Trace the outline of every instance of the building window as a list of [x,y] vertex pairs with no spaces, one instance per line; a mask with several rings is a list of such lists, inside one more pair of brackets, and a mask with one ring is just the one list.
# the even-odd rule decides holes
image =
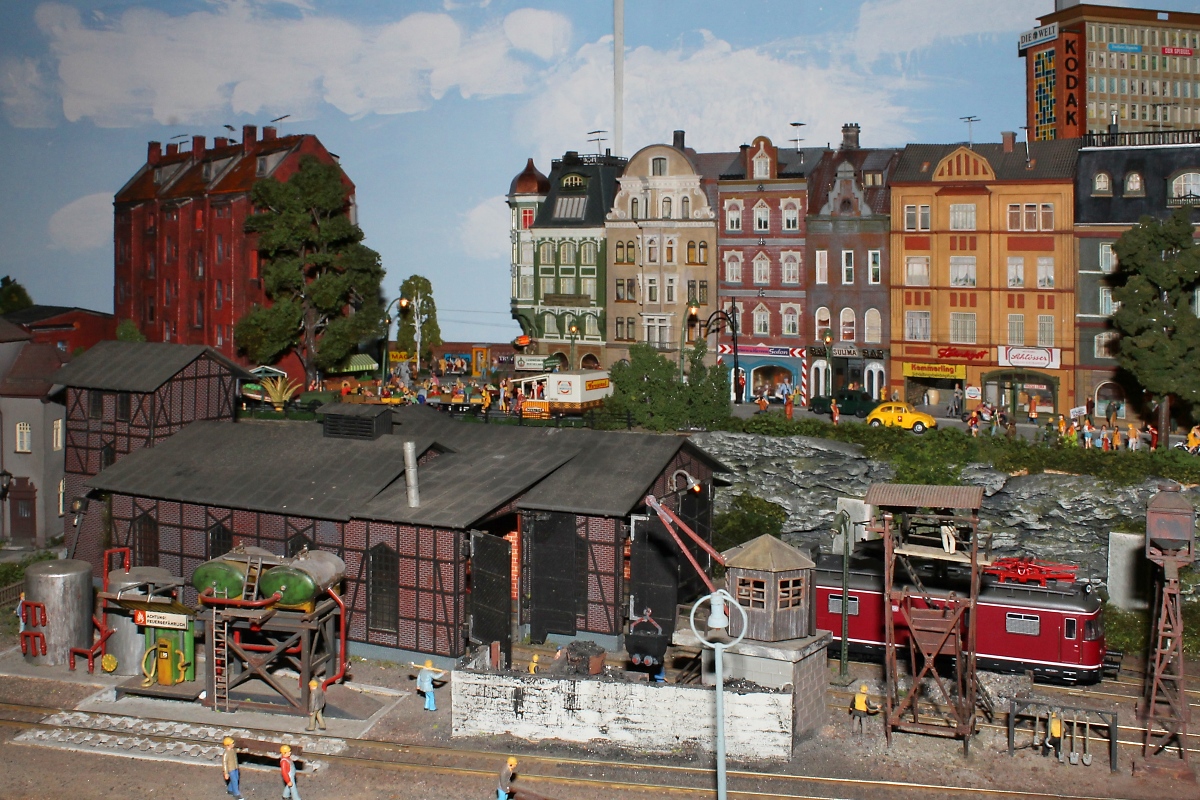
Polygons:
[[882,268],[881,251],[877,250],[870,250],[868,253],[868,264],[869,268],[868,277],[870,284],[876,285],[881,283],[881,274]]
[[593,303],[596,299],[597,279],[593,277],[580,278],[580,294],[588,297]]
[[1055,346],[1054,315],[1038,315],[1038,347],[1051,348]]
[[666,237],[664,244],[664,254],[665,256],[664,263],[669,264],[675,264],[675,239],[672,237]]
[[616,317],[615,322],[615,337],[617,340],[621,340],[625,339],[625,334],[624,317]]
[[659,303],[658,281],[657,277],[647,277],[645,280],[645,302],[650,303]]
[[1027,231],[1035,231],[1039,228],[1037,227],[1038,219],[1038,204],[1029,203],[1024,205],[1023,210],[1023,228]]
[[543,300],[548,296],[555,293],[555,277],[541,277],[541,295]]
[[700,280],[697,298],[698,303],[702,305],[707,305],[709,301],[709,284],[708,280]]
[[217,558],[230,552],[234,545],[234,534],[227,526],[220,522],[214,522],[208,529],[208,554],[209,559]]
[[1172,182],[1171,199],[1175,200],[1180,205],[1187,204],[1192,205],[1200,203],[1200,172],[1188,172],[1175,177]]
[[925,231],[929,231],[931,226],[931,220],[930,205],[920,205],[918,208],[918,230]]
[[736,588],[736,598],[739,605],[751,608],[765,608],[765,581],[761,579],[745,578],[738,577]]
[[368,552],[367,622],[370,629],[394,632],[398,630],[399,606],[399,560],[395,552],[385,544],[380,543],[371,548]]
[[703,264],[707,264],[707,253],[708,249],[707,242],[701,241],[698,245],[698,263]]
[[831,314],[828,308],[824,307],[819,307],[815,313],[815,336],[822,339],[826,331],[831,331]]
[[805,590],[805,582],[803,578],[779,579],[778,609],[802,608],[804,604]]
[[672,218],[672,201],[670,197],[663,197],[661,204],[661,217],[668,220]]
[[646,259],[647,263],[652,264],[658,264],[658,243],[657,238],[652,237],[647,240],[646,247],[647,258]]
[[910,286],[930,286],[930,259],[926,256],[909,256],[906,258],[905,285]]
[[976,344],[976,315],[972,313],[950,313],[950,342],[956,344]]
[[770,336],[770,328],[769,324],[770,314],[768,310],[760,306],[754,311],[753,318],[754,331],[755,335],[766,336]]
[[1099,358],[1112,359],[1116,357],[1119,345],[1119,334],[1115,331],[1107,331],[1097,334],[1094,338],[1094,357]]
[[1111,178],[1106,172],[1099,172],[1094,175],[1092,191],[1093,195],[1111,195]]
[[685,220],[691,218],[690,205],[690,198],[685,195],[681,200],[680,206],[681,208],[680,218]]
[[1007,229],[1010,231],[1019,231],[1022,227],[1022,213],[1020,204],[1009,204],[1007,208]]
[[798,326],[799,324],[799,318],[795,309],[790,307],[782,312],[782,334],[794,336],[799,334]]
[[583,265],[595,265],[597,262],[597,245],[593,242],[585,242],[580,247],[580,260]]
[[565,242],[560,245],[559,252],[560,258],[559,265],[575,265],[576,261],[576,245],[572,242]]
[[625,279],[617,278],[615,284],[615,292],[614,299],[618,302],[623,302],[633,298],[627,298],[625,292]]
[[785,284],[798,284],[800,280],[800,272],[798,259],[795,255],[789,254],[783,257],[782,262],[782,282]]
[[753,264],[754,284],[767,284],[770,280],[770,262],[769,257],[765,254],[761,253],[755,257]]
[[950,204],[950,229],[961,231],[972,231],[976,230],[976,204]]
[[768,156],[764,155],[759,155],[753,159],[753,177],[756,179],[770,179],[770,160]]
[[31,424],[24,422],[16,423],[15,452],[22,453],[31,453],[32,433]]
[[631,219],[637,220],[639,217],[639,201],[636,197],[631,199],[630,203],[631,215]]
[[1043,231],[1054,231],[1054,208],[1053,204],[1043,202],[1040,206],[1040,211],[1039,228]]
[[521,211],[521,229],[527,229],[531,228],[534,222],[535,213],[533,208],[523,208]]
[[754,230],[757,232],[768,232],[770,229],[769,214],[769,208],[765,203],[761,202],[754,208]]
[[102,419],[104,410],[104,393],[98,390],[89,390],[88,394],[89,406],[89,417],[92,419]]
[[870,308],[865,312],[864,319],[864,342],[875,344],[882,342],[882,324],[880,312],[874,308]]
[[1124,194],[1132,196],[1143,196],[1144,190],[1142,176],[1137,172],[1131,172],[1125,177]]
[[844,342],[853,342],[856,338],[856,316],[854,310],[850,308],[843,308],[840,314],[840,340]]
[[973,287],[977,286],[976,277],[976,258],[972,256],[950,256],[950,284],[954,287]]
[[930,341],[930,311],[905,311],[905,341]]
[[222,280],[217,280],[215,286],[214,306],[218,310],[222,308],[224,297],[224,289]]
[[58,482],[57,497],[57,513],[59,517],[64,516],[66,508],[66,481],[64,477]]
[[1106,242],[1099,245],[1099,265],[1102,272],[1111,273],[1115,272],[1119,261],[1113,248],[1113,243]]
[[930,228],[930,205],[907,205],[904,207],[905,219],[905,231],[928,231]]
[[654,176],[665,176],[667,173],[667,159],[664,157],[656,157],[651,160],[652,174]]
[[159,566],[158,523],[147,514],[143,513],[133,520],[130,533],[133,564],[140,566]]
[[1119,301],[1115,301],[1113,297],[1113,291],[1111,287],[1103,286],[1099,288],[1099,314],[1106,316],[1110,316],[1116,313],[1120,307]]
[[726,206],[726,227],[727,231],[740,231],[742,227],[741,222],[741,208],[740,204],[734,203],[728,203]]
[[815,253],[815,282],[818,284],[828,284],[828,251],[824,250],[817,250]]
[[741,262],[738,254],[728,254],[726,264],[726,270],[725,281],[732,283],[740,283],[742,279],[741,272]]
[[799,215],[797,207],[793,203],[789,203],[784,206],[782,214],[783,228],[786,231],[799,231]]
[[52,423],[52,450],[58,451],[63,449],[63,425],[64,421],[61,419],[55,419]]
[[676,303],[676,292],[677,278],[673,276],[670,276],[665,278],[665,293],[664,302],[669,303]]
[[1008,329],[1007,344],[1010,346],[1024,346],[1025,340],[1025,327],[1023,314],[1008,314]]
[[572,295],[576,294],[576,280],[574,274],[570,275],[564,274],[560,279],[560,293],[567,295]]
[[1038,283],[1037,288],[1042,289],[1053,289],[1055,284],[1054,275],[1054,256],[1043,256],[1037,258]]
[[1007,286],[1010,288],[1020,288],[1024,287],[1024,258],[1021,256],[1009,256],[1007,260]]
[[625,263],[625,246],[623,241],[618,241],[616,244],[615,263]]
[[[832,614],[841,615],[844,595],[836,594],[831,594],[828,598],[828,612]],[[856,596],[850,596],[848,600],[847,611],[847,616],[857,616],[859,613],[859,598]]]
[[841,254],[842,258],[841,275],[842,285],[850,285],[854,283],[854,251],[850,250],[843,250]]
[[115,417],[116,421],[129,422],[131,414],[131,397],[129,392],[119,392],[116,396],[116,402]]

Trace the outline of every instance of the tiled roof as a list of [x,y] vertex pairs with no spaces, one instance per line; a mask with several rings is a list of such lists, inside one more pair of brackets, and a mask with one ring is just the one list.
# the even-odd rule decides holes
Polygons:
[[815,568],[815,563],[797,548],[769,534],[765,534],[747,543],[722,554],[726,559],[725,567],[770,572],[779,572]]
[[205,355],[227,366],[236,378],[253,381],[252,376],[241,367],[211,348],[201,345],[188,345],[164,343],[101,341],[60,370],[51,377],[55,383],[67,386],[114,391],[153,392],[198,358]]
[[[900,151],[896,149],[850,149],[848,150],[824,151],[818,166],[810,175],[808,187],[809,214],[818,214],[825,205],[835,180],[838,166],[848,160],[854,167],[859,188],[863,189],[868,204],[874,214],[889,214],[889,183]],[[862,174],[866,171],[883,173],[883,186],[862,187]]]
[[[1075,223],[1136,223],[1144,216],[1164,219],[1176,209],[1169,205],[1172,178],[1183,171],[1196,171],[1200,164],[1200,144],[1193,145],[1086,148],[1080,151],[1075,195],[1076,205]],[[1110,179],[1111,192],[1098,196],[1093,194],[1093,180],[1098,172],[1106,172]],[[1126,177],[1135,171],[1142,177],[1142,192],[1129,194],[1124,189]]]
[[29,325],[73,313],[83,314],[110,318],[114,315],[104,312],[84,308],[43,305],[34,305],[27,308],[5,314],[3,318],[18,325]]
[[50,391],[53,385],[51,377],[65,362],[64,354],[55,346],[47,343],[36,343],[30,342],[24,345],[8,372],[0,382],[0,395],[11,397],[45,397]]
[[[1073,180],[1081,139],[1064,139],[1047,141],[1036,141],[1028,143],[1030,160],[1026,161],[1026,146],[1024,142],[1017,142],[1009,153],[1005,153],[1000,143],[975,143],[972,150],[987,159],[999,181]],[[892,177],[892,183],[930,183],[937,165],[945,156],[966,145],[962,143],[950,144],[911,144],[905,147]]]
[[4,318],[0,318],[0,343],[22,341],[26,341],[32,338],[31,334],[12,322]]

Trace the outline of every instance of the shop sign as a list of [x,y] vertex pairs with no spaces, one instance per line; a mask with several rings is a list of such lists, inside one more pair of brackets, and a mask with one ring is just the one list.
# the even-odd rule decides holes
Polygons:
[[538,355],[534,356],[522,355],[516,355],[513,360],[514,368],[521,371],[543,371],[548,369],[554,364],[558,363],[557,358]]
[[1032,46],[1056,39],[1058,36],[1058,24],[1057,22],[1044,26],[1038,27],[1022,33],[1020,36],[1018,50],[1020,51]]
[[165,629],[186,630],[188,626],[188,617],[181,614],[141,610],[135,610],[133,616],[134,621],[136,625]]
[[1142,46],[1135,44],[1111,43],[1107,43],[1107,49],[1113,52],[1134,53],[1138,53],[1142,52]]
[[[743,344],[738,347],[738,355],[760,355],[780,357],[790,357],[799,358],[803,356],[804,348],[800,347],[791,348],[787,347],[751,344],[747,345]],[[734,353],[732,344],[720,343],[717,346],[717,353],[726,355]]]
[[938,349],[938,357],[942,358],[964,359],[970,362],[987,359],[988,355],[988,349],[965,349],[957,347],[942,347]]
[[962,364],[953,364],[914,362],[903,363],[903,375],[907,377],[953,379],[966,379],[966,366]]
[[1073,419],[1077,419],[1085,416],[1087,411],[1086,406],[1081,406],[1072,408],[1069,412],[1069,416]]
[[1192,48],[1176,47],[1162,47],[1162,55],[1188,56],[1192,56],[1194,52]]
[[608,378],[599,379],[589,380],[585,382],[585,390],[589,391],[609,388],[610,382]]
[[870,348],[863,348],[861,352],[864,359],[888,359],[888,349]]
[[859,352],[856,347],[848,346],[833,346],[830,352],[833,357],[850,358],[859,358]]
[[968,400],[976,400],[981,399],[982,394],[981,392],[981,388],[976,386],[968,386],[965,390],[965,398]]
[[1061,355],[1061,350],[1056,348],[998,346],[998,362],[999,366],[1012,367],[1050,369],[1060,369]]

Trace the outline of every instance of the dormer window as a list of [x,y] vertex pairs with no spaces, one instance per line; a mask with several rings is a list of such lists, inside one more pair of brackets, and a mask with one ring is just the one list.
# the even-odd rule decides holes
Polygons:
[[202,165],[202,179],[205,181],[210,181],[212,177],[212,164],[209,162],[207,162]]
[[1179,175],[1171,181],[1171,193],[1168,204],[1176,206],[1189,205],[1200,205],[1200,172],[1187,172]]
[[563,189],[580,189],[584,187],[585,183],[583,176],[576,174],[566,175],[562,180],[561,185]]
[[1144,188],[1142,176],[1137,172],[1131,172],[1126,175],[1124,189],[1124,194],[1128,196],[1144,196]]
[[266,175],[268,170],[268,160],[266,156],[258,156],[256,163],[256,177],[261,177]]
[[864,187],[877,187],[883,185],[883,176],[882,172],[863,172],[863,183]]
[[764,154],[760,154],[753,159],[753,177],[756,179],[770,179],[770,157]]
[[654,176],[663,176],[667,175],[667,159],[664,157],[657,157],[652,159],[651,164],[652,170],[651,174]]
[[1093,178],[1093,182],[1092,195],[1111,195],[1111,178],[1107,172],[1097,172]]

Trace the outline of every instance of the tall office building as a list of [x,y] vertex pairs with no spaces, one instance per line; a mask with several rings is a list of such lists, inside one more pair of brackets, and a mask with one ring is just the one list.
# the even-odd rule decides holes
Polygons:
[[1105,132],[1115,116],[1121,131],[1165,130],[1200,127],[1200,14],[1149,10],[1082,4],[1072,0],[1056,0],[1054,13],[1039,18],[1037,27],[1021,35],[1018,50],[1026,62],[1027,124],[1031,140],[1074,138],[1089,132]]

